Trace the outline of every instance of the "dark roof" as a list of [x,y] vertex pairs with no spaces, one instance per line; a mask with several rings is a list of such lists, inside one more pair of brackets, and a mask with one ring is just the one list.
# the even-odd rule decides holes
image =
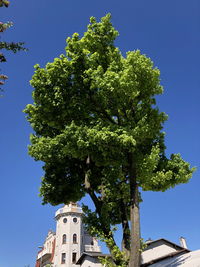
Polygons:
[[173,252],[171,253],[161,257],[155,259],[143,264],[141,264],[141,267],[146,267],[151,265],[155,263],[163,260],[169,258],[179,255],[186,254],[184,253],[188,253],[190,252],[186,249],[182,248],[183,249],[175,252]]
[[76,263],[77,264],[82,264],[83,261],[86,256],[93,257],[93,258],[96,257],[110,257],[110,255],[108,254],[103,254],[100,252],[84,252],[81,256]]
[[182,247],[166,239],[162,238],[160,239],[159,239],[152,241],[148,241],[148,243],[146,243],[147,247],[145,250],[148,250],[148,247],[152,244],[159,243],[157,242],[162,241],[170,245],[176,249],[177,249],[177,251],[170,253],[164,256],[159,257],[143,264],[141,264],[141,267],[149,266],[150,265],[163,260],[167,258],[173,257],[179,255],[190,252],[190,250]]

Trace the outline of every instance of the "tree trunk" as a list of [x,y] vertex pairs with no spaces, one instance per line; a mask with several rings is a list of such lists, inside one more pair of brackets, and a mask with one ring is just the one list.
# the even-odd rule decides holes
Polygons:
[[122,251],[125,253],[127,260],[130,256],[130,232],[128,220],[126,210],[126,208],[124,204],[122,199],[121,198],[120,207],[121,216],[122,226],[123,233],[122,242]]
[[139,196],[138,185],[136,179],[136,172],[134,164],[133,155],[131,155],[130,160],[130,188],[131,202],[130,211],[131,231],[130,258],[129,263],[129,267],[140,267],[141,262],[140,241],[140,225],[139,204]]
[[113,264],[117,266],[121,264],[122,259],[116,259],[115,252],[115,247],[117,247],[114,237],[111,231],[110,225],[108,225],[101,215],[102,211],[102,202],[99,200],[91,186],[89,178],[90,166],[90,157],[88,156],[86,160],[86,166],[87,166],[85,174],[85,188],[87,192],[91,198],[95,206],[97,214],[99,215],[99,221],[102,229],[105,235],[105,237],[109,239],[109,242],[106,242],[106,244],[111,254],[113,260]]

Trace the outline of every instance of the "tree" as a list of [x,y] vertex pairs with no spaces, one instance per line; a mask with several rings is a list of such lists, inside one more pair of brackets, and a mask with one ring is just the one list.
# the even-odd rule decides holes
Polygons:
[[[4,49],[12,52],[15,53],[21,50],[28,50],[22,46],[25,44],[22,42],[10,42],[0,41],[0,50]],[[13,25],[13,23],[12,22],[8,22],[6,23],[0,22],[0,33],[2,33],[7,29]],[[5,0],[0,0],[0,7],[8,7],[10,3],[9,1]],[[5,80],[9,78],[6,75],[2,74],[0,74],[0,85],[3,85]],[[6,58],[3,53],[0,53],[0,62],[6,62]]]
[[9,1],[5,0],[0,0],[0,7],[8,7],[10,3]]
[[[155,96],[163,92],[160,82],[158,69],[153,67],[152,61],[137,50],[129,52],[124,57],[114,45],[114,41],[118,34],[110,22],[109,13],[98,22],[92,16],[87,30],[81,38],[76,32],[72,37],[67,39],[66,55],[62,55],[44,68],[36,65],[31,84],[34,88],[33,94],[34,104],[28,104],[25,110],[27,117],[35,132],[31,137],[30,155],[36,159],[44,162],[44,175],[40,189],[40,193],[43,198],[43,203],[50,203],[54,205],[80,200],[85,194],[89,194],[96,208],[93,213],[88,207],[84,207],[86,214],[85,222],[89,232],[105,241],[111,253],[111,262],[105,264],[113,266],[140,266],[140,237],[139,204],[142,199],[138,189],[158,191],[164,191],[180,183],[187,183],[194,170],[177,154],[172,154],[169,159],[165,154],[164,135],[162,128],[167,116],[156,107]],[[121,224],[123,229],[122,244],[122,252],[115,243],[113,228],[116,224]]]

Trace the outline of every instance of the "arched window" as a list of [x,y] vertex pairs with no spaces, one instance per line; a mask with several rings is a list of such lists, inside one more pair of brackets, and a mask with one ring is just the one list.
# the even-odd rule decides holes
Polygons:
[[62,237],[62,244],[66,244],[66,235],[65,233]]
[[75,234],[73,234],[73,243],[76,244],[77,242],[77,235]]

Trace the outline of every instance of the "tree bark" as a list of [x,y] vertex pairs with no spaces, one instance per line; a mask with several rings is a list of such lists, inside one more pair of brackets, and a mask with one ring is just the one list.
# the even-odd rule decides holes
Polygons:
[[122,241],[122,250],[125,254],[127,259],[129,258],[130,254],[130,231],[129,226],[128,219],[126,211],[126,208],[122,199],[121,198],[120,205],[121,218],[123,234]]
[[131,153],[130,158],[130,192],[131,200],[130,211],[131,231],[131,235],[130,254],[129,267],[140,267],[141,262],[140,241],[140,224],[139,203],[139,194],[138,185],[136,179],[136,172],[133,155]]

